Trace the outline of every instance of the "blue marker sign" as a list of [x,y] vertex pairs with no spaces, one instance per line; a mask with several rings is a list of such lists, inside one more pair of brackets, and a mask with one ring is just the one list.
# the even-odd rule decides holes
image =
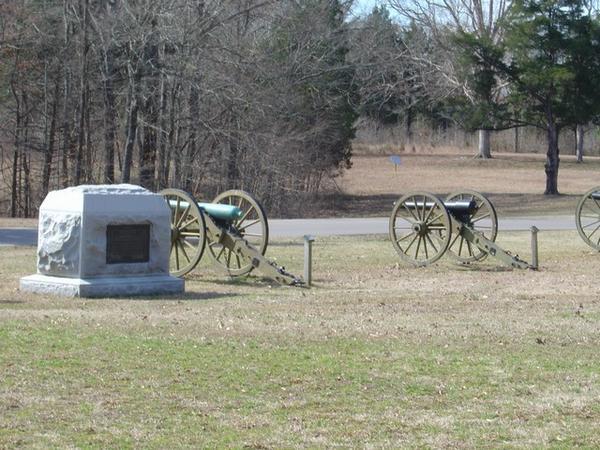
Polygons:
[[401,160],[400,156],[396,155],[393,155],[389,157],[390,161],[394,164],[394,169],[396,173],[397,171],[397,167],[401,164]]

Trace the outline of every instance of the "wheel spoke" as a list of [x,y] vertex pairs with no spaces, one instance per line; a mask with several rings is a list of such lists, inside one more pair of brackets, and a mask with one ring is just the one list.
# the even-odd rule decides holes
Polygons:
[[[433,212],[436,208],[436,207],[434,204],[429,210],[427,214],[424,218],[423,221],[424,223],[428,223],[430,217]],[[442,215],[441,214],[436,217],[436,218],[431,220],[431,222],[434,222],[439,219]]]
[[461,237],[461,235],[460,234],[456,234],[456,235],[452,241],[451,242],[449,246],[450,249],[454,244],[455,244],[459,237]]
[[438,250],[437,248],[434,244],[432,240],[429,236],[430,235],[426,235],[426,237],[432,247],[436,254],[437,252],[438,254]]
[[198,238],[201,235],[199,231],[195,231],[193,232],[189,231],[187,232],[180,232],[179,234],[180,236],[189,237],[194,237]]
[[181,198],[178,195],[177,197],[175,210],[173,216],[173,221],[172,223],[175,227],[179,220],[179,215]]
[[190,243],[187,239],[183,239],[183,243],[185,244],[192,249],[195,250],[197,247]]
[[585,225],[585,226],[582,225],[583,228],[586,228],[594,225],[598,223],[600,223],[600,219],[599,219],[595,221],[590,223],[590,224]]
[[243,215],[239,220],[238,218],[238,223],[242,223],[248,216],[253,210],[253,209],[251,206]]
[[[415,221],[415,222],[419,222],[420,221],[419,218],[418,219],[409,207],[407,206],[405,201],[402,206],[406,209]],[[413,203],[415,206],[416,209],[416,203],[413,199]],[[406,218],[405,220],[407,220]]]
[[472,219],[471,222],[473,224],[479,221],[488,217],[490,217],[491,213],[489,212],[475,219]]
[[419,249],[420,251],[420,246],[422,239],[422,238],[420,235],[416,247],[415,258],[418,259]]
[[397,243],[399,243],[407,239],[416,233],[414,231],[404,236],[399,239],[396,240]]
[[466,240],[467,246],[468,251],[470,256],[472,257],[473,255],[472,246],[470,242],[471,241]]
[[[177,229],[182,228],[186,228],[180,226],[184,218],[187,217],[188,214],[191,208],[191,206],[192,205],[188,204],[175,226]],[[194,220],[196,219],[194,218],[193,218]]]
[[[445,214],[441,213],[434,218],[428,221],[426,219],[425,223],[428,223],[433,224],[438,220],[444,216],[444,215]],[[434,224],[437,225],[439,224]],[[429,228],[431,228],[430,226]]]
[[262,238],[263,236],[263,234],[259,233],[252,233],[244,232],[244,236],[245,238],[249,237],[253,237]]
[[192,216],[189,220],[182,225],[178,227],[177,228],[181,230],[185,230],[191,225],[195,222],[197,222],[200,220],[196,217]]
[[188,264],[191,260],[186,252],[183,244],[180,239],[178,242],[180,249],[184,256],[187,260]]
[[218,260],[219,260],[225,251],[225,246],[221,246],[221,249],[216,258]]
[[[427,197],[423,196],[422,205],[422,209],[421,213],[419,217],[420,217],[421,221],[425,222],[424,217],[425,217],[426,207],[426,198]],[[418,212],[418,208],[417,206],[417,210]]]
[[409,249],[411,248],[413,244],[417,239],[419,237],[418,234],[415,233],[415,237],[413,239],[406,248],[404,252],[404,253],[408,254]]
[[241,232],[250,227],[256,224],[261,222],[260,218],[255,220],[243,226],[238,228],[238,231]]
[[600,225],[598,225],[594,230],[594,231],[587,237],[591,239],[591,237],[594,236],[592,235],[596,233],[600,227]]
[[228,251],[227,253],[226,266],[229,268],[231,264],[231,257],[232,253],[231,249],[227,249]]
[[587,208],[588,210],[596,216],[598,216],[600,213],[600,209],[597,205],[597,203],[595,208],[590,205],[589,202],[585,202],[587,203],[584,203],[583,207]]

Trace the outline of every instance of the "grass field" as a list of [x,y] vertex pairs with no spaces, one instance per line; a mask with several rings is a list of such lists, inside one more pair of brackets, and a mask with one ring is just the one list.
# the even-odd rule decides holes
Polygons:
[[[588,190],[600,184],[600,157],[587,157],[584,164],[577,164],[573,156],[562,156],[559,177],[560,196],[544,196],[545,182],[544,155],[530,154],[494,154],[493,160],[474,159],[472,154],[462,153],[455,149],[444,153],[429,154],[423,153],[401,153],[401,163],[395,171],[388,154],[358,154],[353,157],[353,167],[336,182],[341,194],[329,205],[325,205],[324,215],[332,214],[344,216],[386,216],[390,214],[393,201],[403,194],[412,191],[428,191],[438,194],[447,194],[465,189],[471,189],[485,193],[494,204],[500,215],[573,214],[579,197]],[[390,152],[391,148],[385,148],[385,152]]]
[[[253,277],[232,281],[210,268],[199,269],[187,282],[187,293],[179,297],[93,300],[49,298],[18,292],[18,278],[34,271],[35,249],[0,247],[0,392],[0,448],[26,447],[35,448],[292,448],[357,447],[366,448],[481,447],[592,448],[600,447],[600,283],[600,256],[585,246],[575,232],[546,232],[539,234],[541,272],[504,270],[492,261],[470,266],[456,266],[447,259],[419,270],[400,263],[387,239],[373,236],[319,239],[314,246],[315,287],[307,289],[277,287]],[[295,273],[302,272],[302,246],[297,241],[279,241],[268,252]],[[500,233],[499,243],[529,260],[528,233]]]

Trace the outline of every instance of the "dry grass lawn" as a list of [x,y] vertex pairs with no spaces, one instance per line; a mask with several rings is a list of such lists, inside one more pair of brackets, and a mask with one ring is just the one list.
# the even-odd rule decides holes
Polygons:
[[586,158],[585,164],[576,164],[574,157],[562,156],[559,174],[559,190],[563,195],[556,197],[544,196],[545,183],[544,156],[533,154],[495,154],[492,160],[473,159],[472,154],[448,153],[430,154],[400,154],[402,163],[396,171],[388,155],[354,155],[352,169],[346,172],[336,183],[343,194],[337,205],[342,210],[341,215],[364,216],[368,215],[385,216],[391,212],[391,203],[401,195],[413,191],[428,191],[443,195],[464,189],[470,189],[482,192],[489,196],[501,215],[573,214],[579,197],[588,190],[599,184],[600,158]]
[[[277,287],[255,278],[231,280],[208,268],[196,271],[187,282],[187,293],[180,297],[127,299],[74,299],[50,298],[18,292],[18,278],[34,271],[34,248],[0,248],[0,380],[0,448],[26,447],[147,448],[183,447],[204,448],[321,448],[326,447],[409,448],[438,447],[480,448],[505,447],[565,448],[600,446],[600,363],[597,352],[600,341],[600,256],[585,246],[575,232],[540,233],[541,272],[507,270],[490,261],[470,266],[456,266],[448,260],[418,270],[400,263],[387,239],[379,237],[328,238],[315,242],[315,287],[307,289]],[[302,270],[302,245],[288,241],[275,243],[268,252],[297,274]],[[529,260],[527,233],[501,233],[499,243]]]

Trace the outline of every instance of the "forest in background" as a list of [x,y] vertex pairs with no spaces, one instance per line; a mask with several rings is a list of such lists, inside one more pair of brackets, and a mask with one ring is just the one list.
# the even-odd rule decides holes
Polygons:
[[400,129],[399,148],[434,143],[461,134],[455,146],[476,144],[480,157],[491,157],[491,150],[504,151],[496,136],[511,136],[516,150],[529,151],[532,136],[547,147],[547,193],[557,193],[558,150],[597,153],[599,45],[597,5],[580,0],[495,2],[465,1],[443,2],[391,0],[364,17],[352,17],[352,0],[11,0],[0,3],[0,215],[32,217],[49,190],[85,183],[135,182],[153,190],[177,186],[206,201],[224,189],[239,188],[254,193],[272,213],[285,216],[308,208],[311,199],[331,186],[330,181],[351,166],[352,143],[358,129],[361,140],[375,129],[379,138]]

